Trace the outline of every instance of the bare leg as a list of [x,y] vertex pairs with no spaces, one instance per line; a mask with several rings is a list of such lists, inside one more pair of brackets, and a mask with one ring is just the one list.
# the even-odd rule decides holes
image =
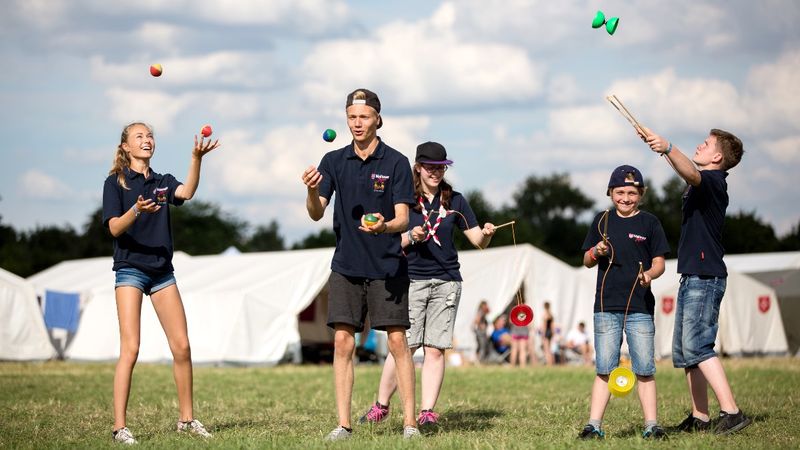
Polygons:
[[[397,375],[396,364],[394,358],[390,353],[386,358],[380,380],[377,401],[383,405],[389,405],[390,400],[397,389]],[[409,350],[412,356],[418,347],[414,347]]]
[[730,413],[734,413],[738,412],[738,408],[735,402],[733,394],[723,367],[719,358],[715,356],[705,361],[701,362],[698,366],[703,375],[712,389],[719,403],[721,410]]
[[706,379],[702,372],[699,368],[685,369],[686,378],[690,393],[692,404],[692,415],[695,417],[705,421],[709,420],[709,411],[708,394],[707,390],[708,384]]
[[590,419],[595,420],[600,420],[602,419],[610,397],[610,393],[608,389],[608,375],[596,375],[592,389],[590,412]]
[[421,396],[421,409],[433,409],[436,405],[443,381],[445,369],[445,362],[444,351],[437,348],[429,347],[424,347],[425,353],[422,371]]
[[187,325],[185,313],[180,294],[177,285],[173,284],[151,295],[153,306],[165,333],[173,356],[173,373],[178,395],[180,415],[179,420],[185,422],[193,420],[193,371]]
[[140,324],[142,299],[143,293],[138,288],[127,286],[115,288],[115,292],[120,332],[120,355],[116,366],[113,387],[114,421],[114,431],[126,426],[126,411],[130,392],[132,373],[138,356],[140,341]]
[[546,365],[555,365],[555,359],[551,347],[551,339],[547,338],[543,338],[542,343],[543,351],[545,355]]
[[513,367],[519,357],[519,351],[520,343],[517,339],[512,339],[511,343],[510,358],[509,357],[510,365]]
[[645,421],[653,421],[657,420],[657,396],[655,378],[652,376],[645,377],[637,375],[638,385],[637,389],[640,402],[643,412]]
[[526,367],[528,355],[527,354],[527,348],[528,344],[527,340],[520,340],[518,346],[519,355],[518,353],[519,362],[519,366],[522,368]]
[[340,426],[351,428],[351,405],[354,376],[353,360],[355,352],[355,346],[354,327],[342,324],[336,324],[334,338],[334,358],[333,365],[337,412]]
[[404,329],[400,327],[390,327],[387,329],[388,335],[388,345],[390,353],[393,355],[396,366],[398,387],[404,410],[404,426],[416,426],[415,415],[415,372],[411,355],[408,347]]

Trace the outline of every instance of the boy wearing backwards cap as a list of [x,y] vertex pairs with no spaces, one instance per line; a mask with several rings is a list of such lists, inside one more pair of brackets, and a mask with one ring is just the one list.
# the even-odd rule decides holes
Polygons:
[[[341,440],[351,437],[351,405],[354,374],[355,333],[363,330],[367,313],[372,328],[387,331],[389,350],[397,364],[398,384],[404,411],[404,439],[419,436],[414,417],[415,373],[405,334],[409,326],[408,295],[409,281],[405,259],[401,251],[401,234],[408,229],[409,206],[415,202],[410,165],[407,158],[384,143],[375,133],[382,126],[381,105],[377,95],[366,89],[358,89],[348,95],[346,103],[347,123],[353,138],[349,145],[325,154],[317,168],[310,166],[301,177],[307,188],[306,206],[309,215],[315,222],[321,219],[335,191],[333,223],[337,243],[331,265],[332,272],[329,282],[329,301],[328,326],[334,329],[334,378],[339,426],[328,434],[327,440]],[[365,223],[364,216],[371,213],[379,219],[375,224]]]
[[718,318],[720,305],[726,288],[727,272],[723,259],[724,251],[721,240],[722,229],[729,200],[726,180],[729,170],[739,163],[744,153],[742,141],[731,133],[713,128],[704,142],[697,146],[695,154],[691,160],[669,141],[647,130],[647,137],[643,137],[652,150],[663,155],[674,169],[689,185],[683,197],[681,236],[678,251],[678,272],[681,278],[677,301],[673,339],[673,366],[684,369],[692,402],[692,411],[683,422],[678,425],[679,430],[690,432],[709,430],[710,424],[707,386],[711,386],[717,398],[721,410],[714,430],[716,434],[730,434],[746,427],[752,422],[737,406],[723,367],[713,348],[719,325]]
[[662,275],[665,269],[664,255],[670,251],[661,223],[653,214],[637,209],[645,191],[644,181],[639,169],[624,164],[613,171],[609,180],[607,193],[611,198],[614,208],[598,214],[594,219],[583,244],[583,263],[588,268],[598,266],[596,296],[594,306],[594,333],[596,353],[596,375],[592,389],[589,422],[579,434],[580,439],[603,438],[602,420],[609,398],[609,373],[619,365],[620,348],[623,341],[623,331],[627,339],[633,370],[638,382],[638,393],[644,416],[644,438],[664,439],[667,435],[657,422],[654,345],[655,327],[653,317],[655,300],[650,288],[651,281]]

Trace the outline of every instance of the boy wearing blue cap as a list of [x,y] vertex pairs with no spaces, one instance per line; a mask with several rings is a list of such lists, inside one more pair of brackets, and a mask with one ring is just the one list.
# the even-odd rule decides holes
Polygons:
[[659,220],[653,215],[637,208],[645,192],[644,180],[639,170],[629,165],[623,165],[612,171],[607,193],[611,198],[614,208],[598,214],[594,219],[583,245],[583,263],[588,268],[598,266],[596,296],[594,306],[594,333],[596,353],[596,375],[592,390],[589,422],[579,434],[580,439],[603,438],[602,419],[609,400],[609,373],[619,365],[620,350],[623,340],[623,332],[627,339],[633,370],[638,381],[638,393],[644,415],[644,438],[664,439],[667,435],[657,422],[657,402],[656,398],[654,344],[655,327],[653,317],[655,300],[650,288],[651,281],[662,275],[665,269],[664,255],[669,252],[668,242]]
[[742,141],[731,133],[713,128],[706,139],[698,146],[691,160],[669,141],[645,128],[648,135],[644,138],[653,151],[662,154],[674,169],[689,185],[683,197],[681,236],[678,251],[678,272],[681,278],[677,301],[673,339],[673,366],[684,369],[692,401],[692,411],[677,429],[689,432],[702,431],[711,429],[707,389],[710,384],[716,396],[721,410],[713,431],[717,434],[729,434],[743,429],[753,422],[737,406],[723,367],[714,350],[719,323],[719,310],[726,288],[727,274],[721,237],[728,203],[727,182],[728,170],[738,165],[744,153]]

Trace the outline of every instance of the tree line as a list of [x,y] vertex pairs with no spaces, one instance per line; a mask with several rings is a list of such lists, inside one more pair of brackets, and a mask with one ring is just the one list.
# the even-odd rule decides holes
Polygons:
[[[490,245],[495,246],[529,243],[574,266],[579,265],[582,258],[581,247],[594,213],[611,205],[598,206],[570,181],[568,173],[545,176],[529,176],[513,195],[509,204],[494,206],[479,190],[465,193],[480,223],[491,222],[497,225],[514,220],[516,224],[498,231]],[[336,245],[333,230],[325,229],[309,235],[288,247],[276,221],[254,227],[216,204],[200,200],[194,200],[179,208],[172,209],[171,214],[175,250],[194,255],[217,254],[233,246],[244,252],[270,251],[330,247]],[[102,206],[89,215],[81,231],[69,226],[41,226],[29,231],[18,231],[0,221],[0,266],[25,278],[64,260],[112,255],[111,235],[102,223]],[[800,250],[800,221],[784,236],[778,237],[772,226],[756,216],[755,212],[738,211],[728,214],[723,232],[723,243],[728,254]],[[641,204],[641,208],[654,214],[660,219],[672,250],[671,258],[676,256],[681,224],[681,198],[686,184],[676,176],[657,189],[650,188]],[[462,250],[472,248],[461,233],[456,233],[456,246]]]

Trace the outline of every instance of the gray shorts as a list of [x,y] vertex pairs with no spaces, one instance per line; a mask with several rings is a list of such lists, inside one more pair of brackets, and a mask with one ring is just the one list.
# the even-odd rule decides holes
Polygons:
[[405,329],[409,328],[408,290],[409,282],[408,278],[371,279],[360,277],[352,277],[332,272],[329,281],[328,314],[327,326],[334,328],[337,323],[353,326],[357,332],[363,331],[368,312],[371,329],[385,330],[389,327],[401,327]]
[[453,335],[456,316],[461,293],[461,282],[435,279],[427,280],[411,280],[409,291],[409,318],[411,326],[406,332],[409,347],[418,347],[422,345],[442,349],[448,349],[453,347]]

